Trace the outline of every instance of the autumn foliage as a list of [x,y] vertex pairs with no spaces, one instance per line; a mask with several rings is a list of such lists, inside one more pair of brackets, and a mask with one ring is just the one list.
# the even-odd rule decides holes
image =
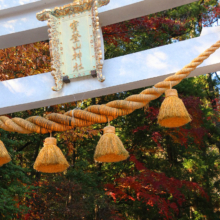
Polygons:
[[19,46],[0,50],[0,81],[29,76],[51,71],[50,57],[49,50],[49,44],[46,42],[38,42],[40,43],[35,43],[27,45]]
[[173,20],[173,19],[162,16],[155,15],[153,16],[146,16],[139,18],[130,20],[130,21],[120,23],[111,25],[103,28],[103,34],[105,41],[109,44],[114,44],[116,47],[118,44],[118,40],[129,43],[131,40],[131,33],[134,35],[139,32],[145,33],[146,31],[150,35],[152,34],[157,42],[163,44],[164,42],[162,38],[161,39],[161,34],[165,33],[167,34],[168,33],[173,37],[182,35],[186,30],[185,26],[187,22],[187,20],[182,21],[180,20]]
[[[67,172],[60,174],[42,174],[35,171],[33,165],[47,135],[38,135],[32,134],[26,135],[11,133],[1,130],[0,135],[14,161],[0,168],[0,218],[7,220],[17,219],[32,220],[40,219],[49,220],[83,220],[146,220],[177,219],[218,220],[220,212],[220,202],[219,198],[220,186],[219,174],[220,170],[220,131],[218,123],[220,109],[218,86],[220,82],[211,74],[211,78],[204,76],[184,80],[176,87],[189,113],[192,117],[192,123],[178,129],[168,129],[160,127],[157,123],[157,117],[163,97],[150,103],[150,106],[135,111],[129,115],[115,119],[111,124],[116,127],[116,132],[131,155],[130,159],[124,162],[99,164],[94,162],[94,151],[99,139],[106,124],[99,124],[84,128],[79,128],[61,133],[52,133],[58,139],[58,145],[71,165]],[[105,42],[105,57],[109,58],[124,55],[194,37],[199,35],[203,25],[210,26],[217,22],[220,11],[217,0],[201,0],[193,3],[152,15],[143,17],[102,28]],[[33,75],[51,71],[48,41],[0,50],[0,81]],[[12,118],[16,117],[25,118],[38,115],[45,116],[53,112],[58,113],[63,113],[78,107],[84,109],[91,105],[102,105],[114,100],[122,100],[131,95],[139,93],[144,88],[86,100],[76,103],[73,94],[73,102],[15,113],[7,115]]]
[[147,208],[157,206],[159,214],[165,219],[173,219],[178,216],[180,207],[183,206],[187,199],[186,196],[186,192],[183,193],[182,190],[190,192],[197,193],[204,197],[208,200],[208,196],[202,188],[198,184],[193,182],[185,181],[178,180],[174,178],[169,178],[163,173],[152,171],[148,169],[132,155],[130,159],[135,165],[136,169],[138,170],[138,174],[134,176],[129,176],[124,178],[120,178],[116,179],[114,184],[106,184],[106,194],[111,196],[115,202],[118,200],[130,200],[135,201],[137,200],[147,205],[146,209]]

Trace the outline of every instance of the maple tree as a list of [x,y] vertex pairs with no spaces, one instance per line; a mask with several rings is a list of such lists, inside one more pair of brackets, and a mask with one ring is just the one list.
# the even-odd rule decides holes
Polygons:
[[[219,117],[216,112],[212,107],[208,94],[209,90],[207,76],[201,76],[200,77],[184,80],[177,88],[187,108],[193,119],[192,123],[180,128],[172,129],[161,128],[157,123],[157,117],[160,104],[163,100],[163,97],[158,100],[151,103],[150,108],[145,111],[145,117],[142,110],[137,113],[133,113],[126,117],[126,123],[123,128],[122,137],[127,136],[123,140],[128,150],[137,157],[139,161],[145,165],[151,172],[147,171],[149,176],[154,172],[162,172],[167,176],[182,180],[188,180],[195,182],[207,192],[208,192],[210,200],[206,198],[200,199],[196,196],[192,198],[187,197],[187,205],[184,205],[185,208],[178,207],[179,215],[178,219],[184,219],[188,216],[201,219],[205,216],[209,216],[208,219],[218,219],[218,215],[216,212],[219,208],[220,201],[216,192],[219,191],[219,152],[218,148],[219,138],[219,127],[217,127],[214,118]],[[141,205],[139,202],[130,200],[127,204],[129,204],[127,212],[130,206],[138,206],[141,210],[141,214],[136,214],[136,218],[144,219],[144,215],[150,216],[149,219],[156,219],[155,214],[155,208]],[[132,172],[126,171],[124,180],[128,179],[137,180],[139,184],[144,178]],[[123,185],[116,186],[121,189],[125,186],[120,182],[118,182]],[[200,97],[191,96],[199,93]],[[130,189],[133,185],[128,180]],[[188,195],[187,190],[183,194]],[[183,97],[182,94],[189,95]],[[169,182],[172,186],[172,181]],[[120,178],[119,176],[114,178]],[[147,208],[149,211],[145,211]]]
[[[105,186],[108,194],[113,198],[116,203],[117,199],[126,201],[129,200],[133,201],[138,200],[138,201],[146,204],[146,209],[150,211],[150,207],[157,206],[159,215],[160,215],[165,219],[173,219],[179,217],[180,209],[186,201],[187,203],[186,192],[187,190],[191,192],[197,193],[209,200],[208,196],[202,188],[196,183],[188,181],[181,181],[173,178],[169,178],[163,173],[156,172],[149,170],[132,155],[130,158],[130,161],[134,162],[136,168],[139,172],[139,174],[132,176],[128,176],[124,178],[120,178],[115,180],[115,184],[106,184]],[[185,192],[181,192],[183,187],[185,187]],[[189,192],[187,196],[189,196]]]
[[51,67],[50,60],[51,60],[49,50],[49,46],[48,42],[39,42],[37,43],[29,44],[0,50],[0,81],[29,76],[51,71]]
[[104,38],[105,42],[105,57],[110,58],[144,50],[172,43],[177,41],[199,36],[203,26],[210,26],[214,23],[218,21],[220,7],[217,0],[199,0],[199,1],[186,5],[179,7],[154,14],[123,22],[105,27],[102,28]]

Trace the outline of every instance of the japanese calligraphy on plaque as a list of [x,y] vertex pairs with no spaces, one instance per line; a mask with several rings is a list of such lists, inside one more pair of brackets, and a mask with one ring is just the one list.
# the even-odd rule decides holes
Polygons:
[[97,77],[100,82],[103,82],[105,79],[102,73],[103,63],[104,58],[103,57],[102,51],[104,47],[101,35],[101,30],[99,25],[98,8],[108,4],[111,0],[76,0],[71,4],[66,5],[60,8],[56,8],[52,10],[45,10],[37,14],[37,19],[41,21],[48,20],[50,45],[50,52],[52,60],[52,73],[51,73],[55,80],[55,85],[52,89],[55,91],[62,89],[64,82],[70,82],[70,79],[92,75],[93,77]]

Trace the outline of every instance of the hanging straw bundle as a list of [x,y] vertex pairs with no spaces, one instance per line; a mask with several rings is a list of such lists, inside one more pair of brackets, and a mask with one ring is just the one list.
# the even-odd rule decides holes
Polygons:
[[177,90],[173,89],[170,89],[165,92],[165,97],[166,97],[161,106],[158,117],[158,122],[161,126],[171,128],[180,127],[188,123],[192,120],[190,116],[181,99],[178,98],[178,94]]
[[45,141],[44,146],[39,153],[34,165],[34,169],[40,172],[47,173],[56,173],[65,171],[69,166],[69,165],[65,157],[60,149],[55,145],[57,145],[57,141],[55,138],[51,137],[50,138],[46,138]]
[[125,160],[129,157],[129,154],[124,147],[122,142],[121,141],[115,133],[115,127],[111,126],[108,126],[103,129],[104,130],[104,134],[99,141],[95,152],[94,158],[96,162],[117,162]]
[[0,140],[0,166],[4,165],[5,164],[10,162],[11,160],[11,158],[5,146],[4,147],[4,143]]

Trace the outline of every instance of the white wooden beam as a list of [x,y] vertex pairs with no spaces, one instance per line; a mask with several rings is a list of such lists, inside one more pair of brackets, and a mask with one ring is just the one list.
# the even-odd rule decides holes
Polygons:
[[[41,11],[47,8],[53,8],[57,6],[62,6],[69,3],[73,2],[73,0],[33,0],[17,1],[1,0],[0,5],[0,49],[15,46],[22,45],[39,41],[48,40],[47,26],[47,22],[41,22],[36,19],[36,13]],[[102,26],[104,26],[124,21],[165,10],[186,4],[197,1],[199,0],[119,0],[111,0],[110,4],[99,9],[100,15],[100,22]],[[22,2],[27,4],[20,5]]]
[[99,9],[100,13],[100,21],[102,26],[105,26],[136,18],[166,10],[177,7],[194,2],[199,0],[144,0],[122,0],[118,1],[114,0],[111,0],[110,4],[104,7]]
[[[0,115],[15,112],[42,107],[95,97],[99,97],[101,96],[153,85],[170,75],[181,69],[193,59],[220,39],[220,27],[215,27],[211,28],[207,28],[203,33],[207,35],[196,38],[136,53],[111,59],[105,61],[104,66],[104,74],[106,77],[106,81],[101,83],[96,79],[90,77],[72,80],[70,84],[66,84],[62,90],[58,92],[51,91],[51,88],[54,84],[54,80],[50,73],[46,73],[38,75],[0,82]],[[205,61],[201,66],[191,73],[190,77],[217,71],[220,71],[220,50],[218,50]]]

